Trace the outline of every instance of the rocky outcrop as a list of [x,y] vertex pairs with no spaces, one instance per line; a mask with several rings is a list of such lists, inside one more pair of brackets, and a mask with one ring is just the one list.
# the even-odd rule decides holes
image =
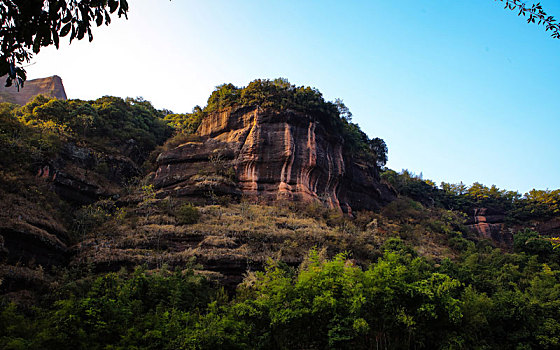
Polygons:
[[4,84],[0,84],[0,102],[6,102],[24,105],[33,99],[37,95],[41,94],[63,100],[67,100],[67,98],[61,77],[55,75],[50,77],[30,80],[26,81],[23,88],[17,90],[15,86],[5,87]]
[[560,218],[555,218],[550,220],[537,224],[536,229],[539,233],[550,236],[554,236],[556,237],[560,236]]
[[188,142],[161,154],[157,159],[158,167],[154,177],[154,185],[163,192],[178,196],[186,196],[209,191],[232,195],[241,195],[262,200],[322,201],[329,206],[350,213],[354,210],[377,209],[395,198],[396,194],[390,187],[382,183],[375,165],[366,163],[345,152],[343,139],[336,130],[330,130],[313,116],[290,110],[280,111],[272,109],[241,108],[226,110],[206,116],[197,132],[202,140],[195,142]]
[[511,232],[505,228],[504,222],[505,218],[505,214],[504,213],[487,208],[475,208],[469,216],[466,223],[467,226],[481,237],[489,239],[498,244],[507,247],[512,247],[513,243],[513,236]]
[[65,264],[67,257],[67,248],[64,241],[68,239],[68,232],[60,222],[60,218],[56,217],[51,208],[46,208],[30,199],[25,198],[17,194],[9,193],[0,190],[0,194],[3,199],[0,205],[0,254],[10,264],[21,264],[26,265],[30,263],[46,266]]
[[52,184],[53,190],[62,198],[73,203],[82,204],[89,204],[101,198],[107,198],[117,195],[122,187],[132,178],[141,174],[140,168],[130,158],[117,154],[112,154],[96,151],[90,148],[77,146],[73,143],[65,143],[57,157],[37,169],[36,177]]

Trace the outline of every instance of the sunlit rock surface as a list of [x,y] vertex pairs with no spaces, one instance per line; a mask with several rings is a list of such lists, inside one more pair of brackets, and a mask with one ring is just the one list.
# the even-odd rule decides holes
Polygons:
[[262,200],[320,201],[331,207],[350,213],[354,210],[377,209],[395,198],[395,192],[388,186],[380,181],[379,172],[374,164],[367,164],[344,151],[344,141],[337,130],[329,130],[312,116],[291,110],[280,111],[272,109],[239,108],[209,115],[204,119],[197,132],[202,140],[195,142],[188,142],[161,154],[158,158],[158,169],[154,178],[155,187],[176,196],[187,196],[211,190],[230,195],[242,195]]
[[507,247],[511,247],[513,244],[513,236],[511,232],[505,228],[504,221],[506,214],[486,208],[475,208],[465,224],[480,236],[484,238],[490,239],[496,243],[500,244]]
[[67,98],[61,77],[55,75],[50,77],[30,80],[26,81],[23,88],[18,91],[15,86],[5,87],[5,78],[4,76],[0,82],[0,102],[6,102],[24,105],[33,99],[37,95],[41,94],[63,100],[67,100]]

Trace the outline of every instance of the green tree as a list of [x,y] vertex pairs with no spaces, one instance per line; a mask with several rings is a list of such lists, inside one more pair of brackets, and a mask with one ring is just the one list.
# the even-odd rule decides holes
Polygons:
[[384,140],[378,137],[368,140],[368,144],[369,148],[373,151],[376,157],[376,164],[378,168],[384,167],[388,160],[388,148]]
[[341,118],[347,120],[345,121],[351,122],[352,118],[352,114],[347,106],[344,104],[342,99],[338,98],[336,99],[335,99],[334,103],[337,107],[339,114]]
[[553,242],[546,237],[541,237],[539,233],[526,228],[525,230],[521,231],[514,235],[514,250],[519,253],[523,252],[532,255],[538,256],[540,261],[547,262],[559,257],[560,257],[560,253],[554,250]]
[[361,349],[442,348],[450,342],[447,332],[461,321],[461,302],[457,299],[460,283],[446,275],[431,271],[430,265],[421,258],[415,258],[398,247],[397,241],[391,244],[392,250],[387,250],[384,257],[365,271],[349,262],[346,254],[340,254],[329,261],[316,251],[311,251],[310,256],[296,272],[278,262],[271,262],[264,273],[258,273],[253,286],[246,290],[245,300],[236,304],[232,310],[239,320],[245,322],[253,332],[254,347],[286,349],[298,348],[315,349]]

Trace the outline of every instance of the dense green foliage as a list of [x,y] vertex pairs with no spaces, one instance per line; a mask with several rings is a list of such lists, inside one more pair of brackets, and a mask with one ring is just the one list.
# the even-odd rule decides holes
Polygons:
[[30,125],[23,121],[18,119],[15,113],[19,109],[17,105],[2,103],[0,106],[0,164],[5,169],[14,165],[19,167],[21,163],[30,168],[37,165],[42,159],[53,155],[58,151],[61,144],[68,136],[68,130],[63,126],[52,121],[37,120],[34,124]]
[[207,105],[203,108],[196,106],[190,114],[170,114],[165,117],[169,124],[183,133],[188,134],[194,133],[203,119],[209,114],[228,108],[248,107],[255,108],[269,108],[277,110],[291,110],[301,112],[313,117],[322,123],[330,130],[338,130],[344,141],[345,148],[354,155],[360,157],[381,167],[387,163],[387,146],[383,140],[379,138],[370,139],[356,124],[351,122],[351,113],[339,98],[333,102],[325,101],[320,91],[315,88],[291,85],[286,79],[279,78],[274,80],[258,79],[251,82],[245,87],[241,88],[237,87],[232,84],[224,84],[217,86],[207,101]]
[[560,190],[532,190],[522,196],[519,192],[502,190],[493,185],[489,187],[476,182],[469,187],[462,183],[458,184],[453,184],[442,182],[439,187],[433,182],[414,175],[405,170],[400,173],[387,169],[381,176],[388,182],[400,193],[424,204],[439,206],[449,209],[467,212],[478,207],[489,208],[506,214],[506,220],[511,223],[525,222],[531,220],[546,220],[560,216]]
[[199,309],[205,309],[211,297],[214,293],[203,279],[194,275],[191,270],[171,274],[165,271],[149,274],[138,268],[133,275],[127,278],[125,273],[112,273],[99,277],[92,282],[80,285],[72,283],[57,292],[65,296],[48,309],[35,308],[30,310],[28,317],[35,318],[35,323],[26,322],[25,318],[17,313],[13,306],[9,305],[3,309],[0,315],[0,347],[10,349],[26,348],[37,349],[104,349],[108,348],[121,349],[139,348],[146,349],[176,349],[185,323],[194,317]]
[[194,134],[198,128],[206,114],[199,106],[194,106],[192,113],[184,114],[170,114],[166,115],[164,119],[175,129],[182,133],[187,134]]
[[140,99],[123,99],[115,97],[103,97],[95,101],[65,100],[50,99],[39,95],[32,101],[21,107],[5,103],[0,104],[0,164],[4,167],[22,164],[32,168],[42,161],[55,155],[60,149],[63,142],[71,140],[105,148],[113,148],[121,150],[140,164],[149,152],[169,137],[171,130],[162,119],[163,115],[148,102]]
[[558,257],[534,255],[523,252],[507,254],[483,244],[469,249],[456,261],[444,260],[439,266],[418,256],[397,238],[386,241],[383,257],[365,269],[354,265],[344,253],[329,260],[314,249],[298,270],[271,260],[264,272],[249,273],[232,300],[189,271],[171,273],[164,270],[152,274],[141,269],[129,276],[123,272],[104,275],[89,282],[71,283],[57,289],[57,302],[45,301],[45,306],[23,309],[8,303],[2,305],[0,313],[0,347],[10,349],[131,349],[292,349],[296,348],[317,349],[514,349],[554,349],[560,347],[560,276]]
[[541,236],[538,232],[533,231],[529,229],[525,229],[514,235],[514,252],[523,253],[536,256],[540,262],[544,262],[551,261],[560,263],[560,250],[554,248],[554,241]]

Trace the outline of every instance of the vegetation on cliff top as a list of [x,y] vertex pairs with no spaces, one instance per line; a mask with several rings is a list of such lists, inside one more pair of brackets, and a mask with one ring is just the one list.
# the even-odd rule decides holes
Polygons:
[[533,220],[545,221],[560,216],[560,189],[552,190],[538,190],[534,189],[522,195],[518,192],[500,189],[493,185],[489,187],[477,182],[469,186],[462,183],[454,184],[442,182],[439,187],[432,181],[423,179],[405,170],[400,173],[387,169],[381,177],[391,184],[400,194],[425,204],[468,213],[477,208],[487,208],[506,215],[506,221],[511,224],[527,222]]
[[339,132],[344,141],[345,149],[350,153],[380,167],[384,166],[387,161],[387,146],[381,138],[370,138],[361,130],[357,124],[351,121],[352,115],[340,98],[333,102],[326,101],[319,90],[315,88],[293,85],[283,78],[278,78],[273,80],[259,79],[252,81],[245,87],[240,88],[230,84],[224,84],[217,86],[210,96],[204,108],[195,107],[192,113],[184,114],[169,114],[164,118],[174,127],[186,134],[191,134],[195,132],[205,116],[222,110],[226,108],[239,107],[269,108],[279,110],[293,110],[308,114],[327,126],[329,130]]
[[128,147],[129,156],[141,164],[148,153],[170,136],[171,130],[162,119],[163,115],[148,102],[141,99],[123,99],[115,97],[103,97],[94,101],[66,100],[51,99],[41,95],[22,107],[6,103],[0,103],[0,163],[3,168],[18,167],[23,164],[27,167],[34,167],[54,156],[64,142],[72,140],[86,145],[123,150]]

